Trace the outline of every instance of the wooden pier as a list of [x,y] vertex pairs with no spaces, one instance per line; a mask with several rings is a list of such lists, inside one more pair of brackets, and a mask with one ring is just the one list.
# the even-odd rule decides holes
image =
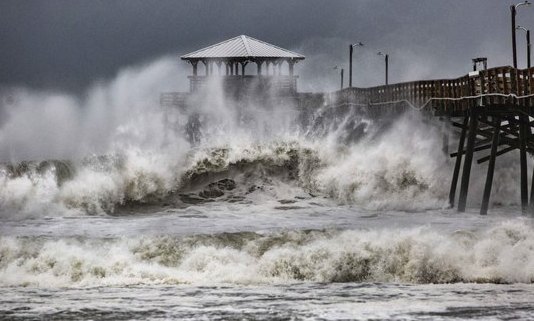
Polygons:
[[[457,186],[460,178],[460,189],[458,201],[458,211],[463,212],[466,207],[472,163],[476,155],[478,164],[488,162],[488,167],[480,214],[486,214],[488,209],[496,158],[517,149],[519,150],[520,166],[521,206],[525,213],[529,207],[527,160],[527,153],[534,154],[534,136],[532,130],[534,122],[530,117],[534,117],[534,68],[520,70],[510,67],[498,67],[471,73],[456,79],[446,79],[409,82],[368,88],[348,88],[326,95],[326,105],[334,106],[347,105],[365,107],[370,113],[381,114],[390,114],[398,109],[411,108],[432,113],[450,121],[453,126],[461,130],[457,152],[449,155],[456,158],[451,184],[449,199],[451,207],[455,205]],[[534,200],[534,169],[530,198],[531,206]],[[460,170],[463,166],[461,178]]]

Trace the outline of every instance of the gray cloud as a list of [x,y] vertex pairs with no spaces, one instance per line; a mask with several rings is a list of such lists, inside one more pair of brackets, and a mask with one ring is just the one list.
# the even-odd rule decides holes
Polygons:
[[[460,76],[469,70],[471,57],[488,56],[490,66],[511,64],[510,44],[509,5],[516,2],[499,0],[361,0],[345,1],[317,0],[280,0],[260,1],[238,0],[225,1],[207,0],[182,1],[166,0],[151,1],[137,0],[49,0],[45,1],[3,0],[0,5],[0,85],[23,85],[28,87],[80,91],[98,80],[112,78],[121,68],[171,54],[179,55],[236,35],[245,34],[288,48],[300,51],[309,58],[299,66],[302,86],[306,90],[334,89],[338,84],[337,76],[331,68],[335,65],[347,65],[348,43],[355,41],[365,42],[367,49],[357,53],[355,65],[357,84],[362,86],[380,83],[382,78],[380,61],[374,54],[375,48],[391,53],[391,81],[401,81],[416,78],[435,78]],[[521,8],[517,22],[528,28],[534,28],[534,8]],[[524,40],[519,33],[519,61],[524,65]]]

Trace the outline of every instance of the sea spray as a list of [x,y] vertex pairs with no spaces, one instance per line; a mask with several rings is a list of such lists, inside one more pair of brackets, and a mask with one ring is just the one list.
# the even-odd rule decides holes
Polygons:
[[[412,211],[446,207],[449,180],[453,162],[441,152],[441,134],[436,120],[427,118],[419,112],[378,119],[362,109],[345,106],[322,106],[312,111],[306,110],[312,117],[304,121],[300,115],[307,106],[298,107],[283,102],[266,105],[254,100],[237,101],[225,95],[220,82],[214,79],[197,95],[191,97],[194,104],[184,109],[159,107],[159,92],[174,89],[174,62],[167,57],[152,63],[121,71],[113,81],[94,85],[83,99],[64,94],[31,91],[26,89],[13,89],[14,103],[2,107],[2,113],[7,115],[0,128],[0,216],[7,217],[113,214],[122,206],[130,204],[176,204],[173,198],[180,194],[194,192],[221,179],[230,179],[246,185],[235,191],[246,191],[235,197],[247,203],[247,190],[265,186],[272,192],[281,180],[310,195],[328,196],[339,202],[376,210],[397,209]],[[507,165],[517,160],[510,156],[497,164],[493,202],[499,204],[518,204],[517,167]],[[478,203],[481,192],[483,167],[475,166],[470,194],[472,204]],[[188,141],[188,124],[193,116],[198,117],[198,142]],[[26,168],[23,164],[38,164],[43,161],[52,163],[41,170]],[[69,164],[67,174],[61,164]],[[16,175],[10,168],[19,168]]]
[[[77,160],[92,155],[103,155],[113,153],[132,147],[147,149],[159,149],[164,142],[165,135],[164,112],[159,105],[160,92],[177,88],[180,77],[176,77],[176,64],[172,58],[165,57],[148,64],[122,69],[112,81],[97,83],[79,97],[63,93],[34,90],[19,87],[2,89],[12,97],[11,104],[0,100],[0,108],[4,117],[0,126],[0,162],[38,161],[52,159]],[[168,143],[180,148],[184,142],[181,136],[168,136]]]
[[420,115],[405,115],[394,122],[389,128],[366,138],[361,142],[347,146],[345,151],[337,154],[325,155],[328,165],[318,171],[315,178],[320,188],[334,197],[347,202],[354,202],[365,207],[378,209],[391,208],[409,210],[431,208],[438,208],[446,205],[443,201],[446,197],[446,189],[443,183],[448,178],[450,166],[447,158],[436,146],[440,136],[435,126],[425,123]]
[[[326,195],[342,203],[355,204],[366,209],[398,209],[411,211],[447,207],[448,179],[451,164],[434,145],[439,136],[432,126],[421,124],[414,130],[412,125],[417,121],[400,119],[390,129],[374,139],[364,139],[351,145],[325,143],[324,139],[275,140],[258,143],[228,142],[220,147],[197,147],[185,153],[171,149],[148,150],[133,147],[118,154],[90,157],[77,162],[68,162],[71,169],[68,175],[56,176],[56,165],[49,166],[49,170],[32,171],[19,164],[6,165],[1,173],[2,179],[2,208],[8,212],[31,212],[47,205],[56,212],[58,207],[63,207],[71,212],[93,214],[113,213],[116,208],[128,203],[143,203],[164,204],[163,199],[185,192],[193,192],[221,179],[230,179],[235,181],[244,193],[235,196],[243,199],[247,197],[246,191],[257,186],[276,186],[280,180],[313,195]],[[509,187],[509,193],[517,192],[507,180],[514,179],[510,174],[498,178],[505,183],[497,188]],[[22,168],[16,176],[6,168]],[[504,196],[498,194],[493,200],[500,203]]]

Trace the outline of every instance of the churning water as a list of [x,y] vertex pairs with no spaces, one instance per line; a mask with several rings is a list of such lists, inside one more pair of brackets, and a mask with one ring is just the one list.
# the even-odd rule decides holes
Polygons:
[[302,111],[284,103],[268,105],[234,102],[225,98],[217,82],[208,87],[209,94],[197,96],[194,109],[164,111],[158,105],[158,94],[175,86],[172,60],[165,59],[142,67],[123,71],[112,83],[95,86],[83,99],[55,93],[38,93],[18,88],[6,89],[0,128],[0,320],[63,320],[86,319],[111,320],[205,319],[226,320],[460,320],[534,319],[534,226],[529,218],[518,216],[517,172],[513,157],[499,160],[492,197],[493,209],[487,218],[475,214],[482,183],[475,179],[470,190],[472,211],[462,214],[446,208],[451,164],[441,149],[441,126],[429,116],[409,112],[391,119],[374,119],[356,110],[322,108]]

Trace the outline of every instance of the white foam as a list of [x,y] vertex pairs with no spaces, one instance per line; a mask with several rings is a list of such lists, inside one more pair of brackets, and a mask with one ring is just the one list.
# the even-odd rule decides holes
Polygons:
[[208,284],[226,283],[241,284],[289,283],[297,281],[332,282],[397,282],[420,283],[477,282],[531,283],[534,278],[534,229],[531,222],[521,219],[503,222],[482,231],[460,231],[450,234],[428,227],[400,229],[352,230],[341,232],[312,232],[296,231],[262,235],[246,233],[207,236],[173,237],[154,237],[88,240],[71,238],[54,240],[35,238],[3,237],[0,241],[0,285],[28,285],[48,287],[65,286],[79,286],[175,283]]

